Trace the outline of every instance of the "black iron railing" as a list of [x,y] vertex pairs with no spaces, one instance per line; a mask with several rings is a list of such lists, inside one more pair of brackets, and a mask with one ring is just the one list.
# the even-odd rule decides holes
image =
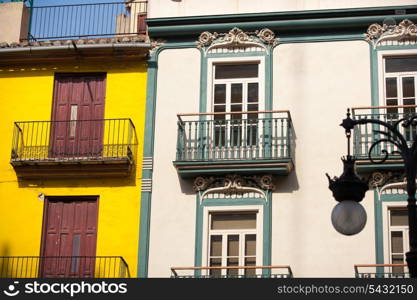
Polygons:
[[[390,137],[377,132],[380,131],[386,131],[386,128],[380,125],[370,124],[364,124],[355,126],[353,133],[353,151],[356,158],[367,158],[370,150],[372,155],[376,160],[379,157],[384,157],[385,153],[391,158],[399,158],[399,154],[395,152],[396,148],[393,144],[385,140]],[[386,106],[362,107],[352,108],[352,118],[356,120],[367,119],[376,119],[393,125],[400,120],[415,115],[417,109],[417,105],[404,105],[402,106]],[[417,134],[417,124],[412,123],[405,127],[399,124],[397,128],[401,134],[403,134],[407,141],[411,144]],[[371,148],[376,140],[382,140],[372,148]]]
[[105,119],[103,120],[49,121],[31,121],[15,122],[12,145],[11,158],[11,163],[47,162],[96,161],[123,160],[128,160],[133,164],[137,145],[134,123],[129,119]]
[[355,275],[356,278],[409,278],[410,276],[406,264],[358,264],[354,265]]
[[[248,112],[214,113],[186,114],[179,114],[178,119],[177,161],[188,161],[235,160],[274,159],[283,159],[292,157],[292,146],[293,142],[292,125],[291,117],[289,111],[252,111]],[[194,120],[184,120],[185,117],[194,117]]]
[[217,266],[213,267],[172,267],[171,270],[172,274],[171,278],[292,278],[293,274],[290,266]]
[[89,278],[129,278],[130,274],[129,267],[123,257],[119,256],[0,256],[0,278]]
[[129,35],[146,34],[146,27],[145,20],[147,12],[147,1],[127,1],[123,2],[98,3],[52,6],[35,6],[30,8],[29,33],[28,40],[66,39],[93,38]]

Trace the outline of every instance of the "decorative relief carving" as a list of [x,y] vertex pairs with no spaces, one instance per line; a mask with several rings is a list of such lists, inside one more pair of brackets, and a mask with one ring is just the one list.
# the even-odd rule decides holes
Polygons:
[[381,187],[394,183],[400,183],[405,181],[405,173],[402,171],[376,171],[372,173],[371,174],[368,180],[369,186],[370,188]]
[[267,28],[265,28],[259,31],[251,32],[246,32],[236,27],[235,27],[227,33],[221,33],[213,32],[215,33],[205,32],[201,33],[197,42],[197,48],[202,49],[207,53],[210,49],[224,47],[234,47],[238,46],[247,47],[256,46],[261,47],[267,51],[273,46],[278,43],[278,38],[275,37],[275,33],[271,30]]
[[416,40],[417,38],[417,25],[411,21],[405,18],[400,24],[396,25],[391,25],[383,24],[382,26],[378,24],[373,24],[369,26],[366,35],[365,33],[366,40],[372,43],[375,49],[379,43],[383,41],[389,41]]
[[194,191],[199,192],[203,192],[201,195],[201,199],[203,199],[205,195],[212,193],[222,193],[227,195],[234,194],[241,194],[249,192],[253,192],[261,194],[266,200],[265,190],[272,190],[275,188],[273,184],[271,175],[253,176],[228,175],[224,176],[220,176],[216,177],[212,176],[208,177],[200,176],[195,178],[193,187]]

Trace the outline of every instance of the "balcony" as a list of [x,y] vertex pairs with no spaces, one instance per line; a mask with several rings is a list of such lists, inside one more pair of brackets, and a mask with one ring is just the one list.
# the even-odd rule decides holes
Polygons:
[[409,278],[410,274],[408,273],[406,264],[358,264],[354,265],[355,275],[356,278]]
[[15,122],[12,142],[11,163],[15,170],[18,177],[29,179],[33,178],[58,177],[84,177],[129,176],[134,166],[137,146],[137,140],[134,125],[130,119],[107,119],[101,120],[51,121],[37,121]]
[[96,3],[69,5],[49,6],[30,6],[29,29],[28,40],[31,41],[90,38],[98,38],[119,36],[146,35],[146,25],[145,20],[147,13],[147,1],[120,1],[122,2],[102,3]]
[[[356,164],[357,173],[369,173],[378,170],[399,170],[403,169],[403,164],[402,159],[398,153],[395,153],[396,148],[393,144],[383,141],[372,147],[375,141],[388,138],[377,131],[387,131],[383,126],[372,124],[356,125],[353,131],[353,153],[357,159]],[[401,106],[388,106],[360,107],[352,108],[352,118],[356,120],[365,119],[374,119],[386,122],[392,124],[399,120],[413,116],[416,112],[417,105],[405,105]],[[397,128],[409,143],[411,145],[417,133],[417,124],[411,124],[405,127],[399,124]],[[385,152],[388,155],[387,160],[382,164],[377,163],[386,156]],[[370,161],[369,152],[371,156],[374,161]]]
[[293,274],[290,266],[229,266],[219,267],[172,267],[171,270],[172,274],[171,278],[292,278]]
[[289,111],[253,111],[249,112],[211,113],[178,114],[177,151],[174,163],[180,176],[185,178],[204,174],[221,174],[228,173],[247,174],[266,173],[278,175],[288,175],[293,168],[293,161],[294,137],[291,118]]
[[123,257],[117,256],[28,256],[2,256],[0,259],[0,278],[130,278],[130,273],[128,265]]

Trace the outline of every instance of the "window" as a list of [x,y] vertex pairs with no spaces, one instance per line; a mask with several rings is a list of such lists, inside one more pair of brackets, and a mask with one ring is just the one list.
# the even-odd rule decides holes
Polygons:
[[212,111],[219,114],[214,115],[214,146],[218,147],[233,146],[239,146],[243,143],[250,146],[257,144],[258,134],[258,113],[244,114],[224,114],[231,112],[240,112],[259,111],[259,62],[247,62],[243,63],[213,64],[214,79],[213,90],[213,104]]
[[[389,210],[389,238],[390,262],[393,264],[405,264],[405,253],[409,251],[409,240],[408,217],[407,208],[393,208]],[[392,270],[393,273],[405,273],[404,267],[393,267]]]
[[[256,266],[257,250],[257,212],[220,212],[210,213],[209,218],[209,266]],[[238,269],[216,270],[210,270],[210,276],[219,276],[223,275],[234,276],[240,276],[244,275],[249,276],[256,274],[255,269]]]
[[[390,106],[395,106],[416,105],[417,60],[417,56],[406,56],[400,57],[385,57],[384,62],[384,91],[385,105]],[[404,117],[408,117],[416,113],[416,107],[393,107],[391,108],[387,108],[387,122],[393,122]],[[408,126],[404,132],[407,140],[413,140],[416,134],[416,126]]]

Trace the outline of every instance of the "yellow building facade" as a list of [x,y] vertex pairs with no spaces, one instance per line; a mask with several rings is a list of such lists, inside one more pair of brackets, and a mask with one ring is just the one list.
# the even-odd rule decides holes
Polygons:
[[[121,59],[115,60],[110,58],[103,61],[73,60],[69,62],[25,62],[25,58],[18,63],[8,63],[4,58],[0,67],[0,109],[3,116],[0,126],[2,141],[0,152],[0,254],[2,258],[2,277],[15,277],[16,269],[23,270],[19,263],[28,264],[29,260],[23,258],[11,260],[10,257],[29,256],[37,257],[37,264],[42,265],[43,246],[46,213],[45,200],[51,197],[92,196],[97,197],[97,221],[95,255],[100,256],[122,257],[128,266],[129,272],[124,271],[123,276],[135,277],[137,268],[140,206],[142,149],[144,129],[146,86],[146,63],[144,59],[128,60]],[[109,175],[105,171],[91,172],[88,167],[69,174],[64,171],[56,176],[45,176],[41,174],[31,177],[21,177],[11,164],[14,139],[14,122],[31,121],[50,121],[53,115],[54,85],[57,74],[89,74],[99,73],[105,75],[105,92],[104,119],[131,119],[134,149],[132,166],[127,176]],[[108,267],[120,268],[120,262],[108,262],[104,259],[95,259],[96,276],[117,277],[121,274],[97,274],[100,263]],[[33,271],[25,270],[28,277],[37,276],[40,271],[37,269]],[[21,137],[27,144],[33,135],[34,128],[29,135]],[[110,129],[105,126],[103,139],[113,133],[106,132],[116,128]],[[33,156],[32,168],[36,168],[37,157]],[[53,162],[53,168],[60,168],[61,164]],[[80,253],[70,249],[71,255]],[[73,265],[74,261],[70,259],[69,264]],[[43,172],[49,169],[47,164]]]

